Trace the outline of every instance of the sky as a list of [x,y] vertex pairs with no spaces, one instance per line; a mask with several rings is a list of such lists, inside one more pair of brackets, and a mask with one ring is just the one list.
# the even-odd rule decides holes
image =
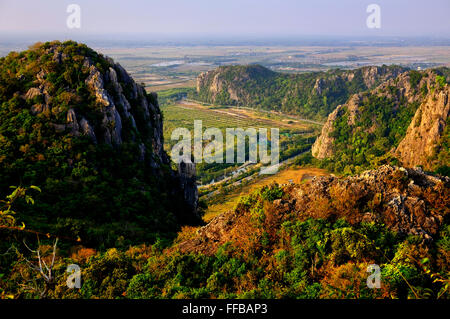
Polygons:
[[[231,35],[280,36],[296,35],[347,36],[411,36],[450,37],[450,0],[273,0],[69,0],[0,0],[0,35],[43,33],[59,33],[71,36],[97,34],[137,34],[141,33],[171,35],[189,34],[198,35]],[[78,4],[81,9],[81,29],[69,29],[65,23],[69,15],[66,11],[68,4]],[[381,11],[381,28],[368,29],[365,21],[369,15],[366,11],[368,4],[379,4]]]

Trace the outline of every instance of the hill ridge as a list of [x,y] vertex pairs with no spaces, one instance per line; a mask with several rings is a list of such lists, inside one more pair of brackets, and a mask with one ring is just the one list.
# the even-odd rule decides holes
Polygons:
[[312,119],[324,119],[337,105],[345,102],[351,94],[364,91],[371,88],[388,79],[393,78],[408,69],[397,66],[371,66],[350,70],[332,70],[325,72],[313,72],[298,74],[290,74],[274,72],[260,65],[225,66],[200,74],[197,79],[197,94],[196,98],[203,102],[215,104],[246,106],[279,111],[290,114],[302,115]]
[[195,177],[174,171],[170,167],[169,159],[163,148],[163,124],[156,94],[147,94],[144,88],[135,82],[119,64],[83,45],[73,41],[39,43],[20,53],[13,52],[0,60],[0,192],[5,194],[10,185],[38,185],[44,191],[36,199],[36,206],[23,206],[23,216],[25,223],[38,230],[56,233],[66,232],[97,243],[112,245],[117,238],[122,237],[132,241],[136,238],[151,240],[159,233],[175,232],[181,223],[190,223],[200,221],[196,211],[198,198]]

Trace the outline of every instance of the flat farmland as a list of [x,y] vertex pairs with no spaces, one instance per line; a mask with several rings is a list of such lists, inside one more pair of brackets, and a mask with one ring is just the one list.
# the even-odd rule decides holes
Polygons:
[[[358,43],[354,45],[274,45],[249,45],[244,43],[239,45],[150,45],[143,47],[125,47],[121,46],[93,47],[101,52],[113,58],[124,66],[137,82],[144,83],[148,91],[159,91],[172,88],[187,87],[194,87],[196,78],[199,73],[217,68],[222,65],[253,64],[257,63],[276,71],[290,73],[321,71],[336,68],[350,69],[368,65],[396,64],[414,68],[420,67],[425,68],[441,65],[450,65],[450,53],[449,46],[434,46],[408,45],[392,43],[388,43],[365,45]],[[7,51],[0,45],[0,55]]]
[[185,102],[181,102],[177,104],[163,107],[162,109],[164,116],[164,134],[166,146],[170,147],[170,137],[173,130],[179,127],[184,127],[192,131],[194,127],[194,120],[201,120],[204,128],[209,128],[213,127],[221,129],[224,133],[226,128],[241,128],[245,129],[250,127],[257,128],[280,128],[280,133],[303,134],[318,134],[320,126],[303,122],[300,120],[288,120],[281,115],[275,116],[265,115],[257,111],[251,111],[246,109],[230,108],[212,108],[193,103]]
[[220,128],[224,134],[226,128],[235,128],[239,127],[245,129],[251,127],[262,127],[269,128],[270,126],[267,122],[254,119],[231,115],[224,112],[197,107],[190,106],[183,104],[164,106],[162,109],[164,116],[164,134],[166,147],[169,147],[174,144],[170,139],[172,132],[177,128],[183,127],[193,132],[195,120],[201,120],[202,122],[203,128]]
[[[210,128],[217,128],[221,130],[225,143],[226,131],[227,128],[240,128],[244,129],[251,128],[267,128],[269,141],[271,139],[270,132],[270,128],[278,128],[280,136],[280,161],[293,156],[309,149],[316,136],[319,134],[321,126],[299,120],[287,120],[281,115],[274,115],[256,111],[245,109],[222,107],[221,108],[205,106],[189,102],[183,101],[175,104],[163,106],[162,109],[164,120],[164,133],[165,149],[170,154],[170,150],[179,140],[171,140],[172,132],[177,128],[187,128],[193,136],[194,120],[201,120],[203,130]],[[213,163],[211,164],[201,163],[197,165],[197,175],[199,182],[203,185],[209,184],[217,181],[223,179],[233,173],[243,163]],[[204,146],[210,141],[203,141]]]

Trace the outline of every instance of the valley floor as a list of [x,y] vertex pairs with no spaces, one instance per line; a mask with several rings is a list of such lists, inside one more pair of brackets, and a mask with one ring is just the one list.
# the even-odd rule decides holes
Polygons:
[[[281,134],[285,133],[287,139],[293,140],[295,135],[315,136],[319,132],[322,123],[314,122],[289,115],[240,107],[224,106],[213,106],[185,99],[163,107],[164,117],[165,148],[169,150],[174,141],[170,141],[171,133],[176,127],[185,127],[192,129],[194,120],[202,120],[203,128],[216,127],[222,130],[228,127],[232,128],[239,127],[245,129],[249,127],[259,127],[268,128],[275,127],[280,128]],[[300,183],[315,176],[328,175],[327,171],[316,168],[300,168],[292,166],[293,161],[304,152],[300,152],[280,161],[281,169],[276,175],[259,176],[259,164],[251,165],[241,164],[225,169],[217,167],[216,171],[221,172],[219,177],[202,184],[199,188],[201,195],[200,199],[205,201],[208,205],[204,217],[204,221],[208,222],[214,217],[221,213],[233,209],[241,196],[247,195],[255,189],[273,183],[283,184],[294,183]],[[233,172],[243,173],[234,175]]]

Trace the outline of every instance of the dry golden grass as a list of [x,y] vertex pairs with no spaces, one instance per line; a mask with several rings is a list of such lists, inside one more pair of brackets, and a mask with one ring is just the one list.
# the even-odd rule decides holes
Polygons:
[[275,182],[281,185],[282,184],[289,184],[291,179],[293,183],[299,184],[303,180],[311,178],[314,176],[324,176],[329,174],[325,170],[316,168],[289,168],[279,172],[278,174],[266,176],[266,178],[260,179],[253,183],[245,186],[240,189],[233,191],[228,194],[223,196],[224,200],[221,203],[210,205],[207,210],[203,218],[205,222],[209,222],[213,218],[219,214],[233,209],[238,202],[240,197],[247,195],[256,189]]

